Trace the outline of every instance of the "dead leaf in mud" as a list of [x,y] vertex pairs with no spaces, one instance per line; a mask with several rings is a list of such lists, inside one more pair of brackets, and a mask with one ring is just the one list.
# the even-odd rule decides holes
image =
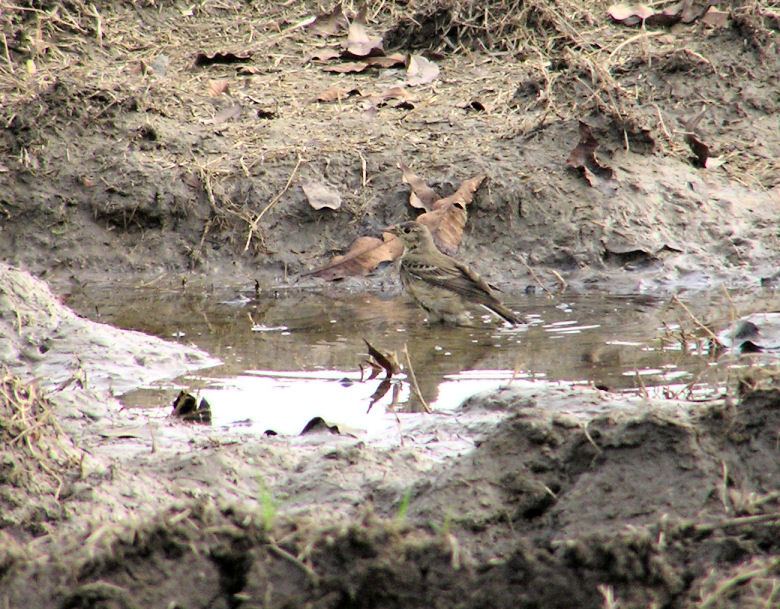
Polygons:
[[592,132],[591,127],[580,120],[579,125],[580,141],[572,151],[567,161],[567,166],[580,170],[589,184],[607,196],[613,196],[617,191],[618,184],[614,177],[614,171],[610,168],[602,165],[596,160],[595,152],[599,144]]
[[694,165],[701,168],[712,169],[719,167],[723,164],[724,160],[722,156],[710,156],[710,148],[705,144],[693,133],[686,134],[685,139],[695,156],[695,160]]
[[417,86],[430,83],[437,79],[440,72],[439,68],[435,63],[420,55],[412,55],[409,60],[409,64],[407,68],[406,81],[411,86]]
[[[400,366],[396,355],[392,352],[383,353],[370,344],[364,337],[363,339],[368,349],[369,357],[363,363],[369,366],[372,371],[368,379],[372,380],[378,375],[379,371],[384,370],[386,374],[385,377],[371,396],[367,412],[369,412],[375,403],[385,396],[392,385],[391,379],[393,375],[400,372]],[[396,403],[397,397],[397,384],[394,390],[394,399],[393,403]],[[363,364],[361,364],[361,379],[362,381]]]
[[365,71],[370,66],[365,62],[343,62],[338,64],[323,66],[322,70],[327,72],[342,73],[357,73]]
[[218,125],[224,122],[240,117],[242,109],[240,104],[235,104],[222,109],[217,112],[212,120],[205,122]]
[[173,409],[172,416],[188,421],[204,424],[210,424],[212,419],[211,408],[208,402],[202,397],[199,404],[194,396],[182,390],[175,399],[172,405]]
[[217,97],[223,93],[229,93],[229,82],[226,80],[210,80],[208,83],[208,92],[210,97]]
[[726,25],[728,21],[728,12],[716,9],[714,6],[710,6],[707,11],[701,19],[701,22],[712,27],[722,27]]
[[347,26],[347,19],[343,11],[343,6],[339,4],[330,12],[317,15],[306,27],[314,34],[318,36],[327,37],[336,35],[343,31]]
[[406,59],[404,55],[400,53],[396,53],[386,56],[375,56],[366,58],[365,62],[372,67],[385,68],[389,68],[404,65],[406,61]]
[[391,352],[383,353],[370,344],[364,337],[363,339],[368,349],[369,357],[368,363],[371,364],[375,363],[379,365],[379,367],[385,371],[386,375],[386,379],[390,379],[395,374],[400,373],[400,366],[394,353]]
[[341,204],[341,196],[337,190],[319,182],[307,182],[301,185],[309,203],[313,209],[318,210],[325,208],[336,210],[340,208]]
[[438,199],[438,195],[427,185],[423,179],[418,176],[403,162],[399,162],[397,165],[402,172],[402,182],[409,185],[411,190],[409,202],[412,207],[420,209],[433,210],[433,203]]
[[309,57],[309,61],[318,61],[322,62],[327,61],[338,57],[342,54],[339,50],[332,48],[325,48],[319,50],[314,53]]
[[432,211],[424,213],[417,217],[416,221],[426,225],[431,232],[438,248],[445,253],[450,255],[455,253],[462,239],[463,233],[467,219],[467,213],[464,207],[450,203]]
[[217,64],[228,64],[243,63],[251,60],[251,56],[250,52],[244,55],[239,55],[228,52],[217,52],[210,56],[203,53],[198,53],[194,63],[196,67],[207,66]]
[[331,424],[321,417],[317,416],[308,421],[301,431],[299,435],[302,435],[324,431],[334,434],[340,434],[341,432],[338,424]]
[[336,256],[326,265],[308,274],[329,280],[351,276],[364,276],[376,269],[379,264],[394,260],[403,252],[403,246],[398,238],[388,233],[383,233],[383,239],[367,236],[360,237],[354,241],[345,255]]
[[417,221],[427,226],[432,233],[437,246],[445,253],[452,254],[456,252],[461,241],[467,220],[467,207],[471,202],[475,193],[483,183],[486,176],[482,175],[464,181],[455,193],[434,203],[432,210],[418,216]]
[[384,51],[381,37],[370,37],[363,23],[355,20],[350,23],[348,33],[348,38],[346,44],[346,52],[351,55],[359,58],[366,57],[370,55],[383,55]]
[[325,103],[342,100],[355,95],[362,95],[360,91],[356,88],[348,89],[336,86],[334,86],[319,94],[313,101]]
[[642,23],[648,26],[660,26],[667,27],[680,22],[686,24],[691,23],[703,17],[714,3],[708,2],[695,7],[692,0],[683,0],[659,11],[643,4],[633,4],[623,3],[610,6],[607,11],[614,21],[630,26]]

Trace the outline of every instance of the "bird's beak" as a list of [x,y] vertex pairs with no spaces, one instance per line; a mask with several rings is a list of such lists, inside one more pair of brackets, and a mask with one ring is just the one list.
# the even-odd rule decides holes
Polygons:
[[397,236],[398,234],[398,226],[399,225],[395,224],[387,227],[383,229],[383,232],[387,232]]

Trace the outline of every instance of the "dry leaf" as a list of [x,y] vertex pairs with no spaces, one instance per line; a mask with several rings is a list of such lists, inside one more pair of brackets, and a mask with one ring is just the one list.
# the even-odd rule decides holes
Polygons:
[[411,190],[409,203],[412,207],[420,209],[432,210],[434,202],[437,200],[438,196],[429,186],[406,165],[400,161],[397,165],[402,172],[402,182],[409,185]]
[[329,102],[338,101],[354,95],[361,95],[361,92],[357,89],[348,89],[336,86],[334,86],[319,94],[313,101],[321,102],[325,103]]
[[372,67],[387,68],[403,65],[405,64],[406,59],[404,55],[400,53],[395,53],[387,56],[374,56],[366,58],[366,63]]
[[463,232],[467,219],[467,211],[462,207],[452,203],[429,212],[424,213],[417,217],[416,221],[426,225],[431,232],[438,248],[445,253],[452,255],[456,252],[463,236]]
[[242,108],[241,108],[240,104],[235,104],[222,109],[216,113],[211,122],[212,124],[217,125],[230,120],[240,117]]
[[386,373],[386,378],[390,378],[394,374],[400,373],[400,367],[395,356],[391,353],[384,354],[373,346],[364,338],[363,339],[367,346],[369,355]]
[[363,276],[376,269],[380,263],[394,260],[403,252],[403,246],[398,238],[386,232],[381,239],[368,236],[360,237],[354,241],[345,255],[341,256],[336,256],[326,265],[308,274],[330,280],[355,275]]
[[324,62],[338,57],[341,55],[341,51],[333,48],[324,48],[319,50],[314,53],[309,57],[309,61],[319,61]]
[[311,23],[307,25],[308,29],[316,35],[324,37],[332,36],[338,34],[346,28],[347,24],[347,20],[344,14],[342,5],[338,4],[331,12],[317,15]]
[[362,72],[369,67],[367,63],[363,62],[343,62],[343,63],[327,66],[323,66],[323,70],[328,72],[343,73],[355,73]]
[[706,13],[701,17],[701,22],[712,27],[722,27],[726,25],[728,20],[728,12],[719,10],[712,6],[710,6]]
[[349,24],[348,39],[346,45],[346,52],[355,57],[365,57],[371,55],[384,55],[381,37],[370,37],[364,25],[356,20]]
[[438,78],[440,71],[438,66],[431,61],[420,55],[412,55],[409,60],[409,64],[407,68],[407,83],[411,86],[416,86],[429,83]]
[[709,147],[699,139],[696,135],[690,133],[685,135],[685,139],[695,156],[695,166],[706,169],[713,169],[722,165],[724,161],[723,156],[711,156]]
[[313,209],[318,210],[325,208],[336,210],[340,208],[341,204],[341,196],[337,190],[319,182],[308,182],[301,185],[309,203]]
[[198,53],[194,62],[197,67],[219,64],[230,64],[248,62],[251,58],[251,53],[247,53],[243,55],[239,55],[228,52],[227,53],[217,52],[210,56],[203,53]]
[[687,24],[702,18],[714,3],[709,2],[697,7],[693,6],[693,0],[683,0],[659,11],[655,10],[644,4],[632,4],[624,3],[613,5],[607,9],[608,14],[616,21],[630,26],[642,23],[649,26],[662,26],[667,27],[681,22]]
[[210,80],[208,83],[208,91],[210,97],[217,97],[223,93],[229,93],[229,82],[226,80]]
[[480,175],[464,181],[453,194],[445,198],[439,200],[434,203],[433,209],[438,209],[451,203],[460,206],[465,210],[466,206],[470,204],[473,199],[474,194],[482,184],[487,176]]
[[580,141],[572,151],[567,161],[568,166],[580,170],[590,185],[609,197],[616,193],[618,184],[614,177],[614,171],[610,168],[602,165],[595,159],[595,151],[599,145],[589,125],[580,120],[579,125]]

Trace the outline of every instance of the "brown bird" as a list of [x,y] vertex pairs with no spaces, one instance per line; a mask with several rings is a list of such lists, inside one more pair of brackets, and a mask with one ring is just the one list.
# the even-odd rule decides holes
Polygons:
[[478,274],[463,263],[439,251],[428,228],[419,222],[410,221],[389,227],[387,231],[398,236],[405,247],[400,263],[400,277],[403,287],[416,303],[428,313],[430,322],[438,322],[457,325],[469,325],[468,304],[482,305],[513,325],[525,322],[502,304],[491,288]]

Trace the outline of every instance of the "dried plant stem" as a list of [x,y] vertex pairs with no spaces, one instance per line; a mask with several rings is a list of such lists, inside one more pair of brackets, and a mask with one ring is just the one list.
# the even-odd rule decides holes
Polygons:
[[[554,298],[553,293],[545,286],[537,275],[527,262],[524,257],[516,254],[512,254],[513,258],[522,264],[529,273],[534,281],[545,291],[550,298]],[[565,287],[566,282],[562,280],[561,276],[556,274],[557,278],[560,280]]]
[[248,251],[252,237],[257,231],[258,224],[263,217],[281,198],[288,190],[299,168],[303,161],[303,158],[299,153],[296,164],[291,173],[284,187],[250,223],[250,227],[248,233],[244,249],[244,252]]
[[414,391],[421,403],[425,412],[428,413],[432,412],[427,402],[424,398],[422,394],[415,375],[410,356],[406,342],[403,348],[407,364],[410,381]]
[[717,337],[708,327],[698,320],[694,314],[690,310],[676,295],[672,295],[672,302],[680,306],[686,313],[697,327],[701,329],[706,333],[708,337],[717,342],[719,342]]

